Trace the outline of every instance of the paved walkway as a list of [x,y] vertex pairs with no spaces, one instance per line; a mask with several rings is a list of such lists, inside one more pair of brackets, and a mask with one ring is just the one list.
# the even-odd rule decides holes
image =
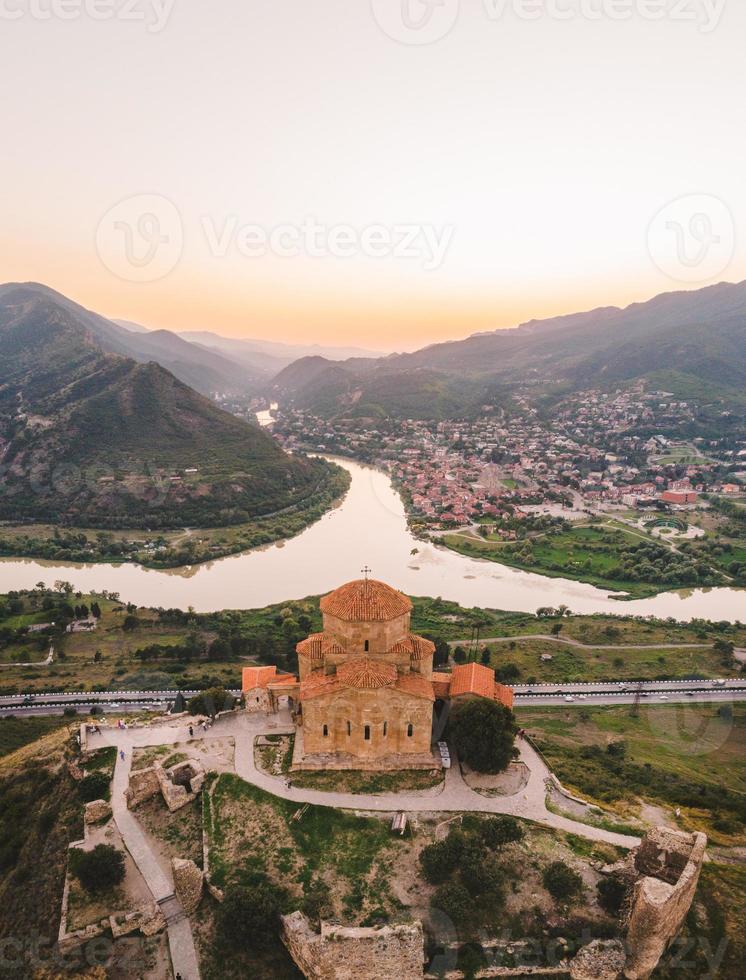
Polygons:
[[[557,815],[547,809],[545,780],[550,777],[550,771],[535,750],[523,740],[519,740],[520,761],[524,762],[530,771],[529,782],[516,795],[501,797],[486,797],[471,789],[464,781],[457,765],[448,770],[444,784],[429,790],[412,793],[388,793],[377,795],[320,791],[286,786],[284,779],[271,776],[258,770],[254,760],[254,739],[261,734],[293,733],[294,728],[286,711],[269,718],[241,713],[219,720],[210,731],[209,738],[232,737],[235,741],[235,766],[237,775],[273,795],[301,804],[307,803],[343,809],[370,812],[477,812],[511,815],[593,840],[630,848],[639,844],[639,838],[618,834]],[[89,737],[89,749],[105,745],[124,747],[129,759],[134,747],[188,741],[188,728],[165,727],[123,730],[111,729]],[[127,816],[136,823],[134,816],[127,810]]]
[[[180,974],[183,980],[200,980],[199,966],[190,922],[174,894],[173,882],[162,871],[137,819],[129,809],[124,795],[129,783],[132,755],[132,743],[124,737],[130,732],[114,730],[122,739],[102,741],[101,744],[115,744],[126,753],[124,760],[118,755],[112,784],[111,803],[114,820],[128,850],[151,891],[154,901],[160,905],[167,922],[168,936],[174,975]],[[162,729],[161,733],[174,731],[171,729]]]

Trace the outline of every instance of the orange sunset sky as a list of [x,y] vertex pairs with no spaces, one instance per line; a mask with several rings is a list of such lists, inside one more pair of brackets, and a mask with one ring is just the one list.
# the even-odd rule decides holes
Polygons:
[[[220,0],[178,0],[166,18],[140,0],[145,20],[36,19],[21,0],[4,4],[23,15],[0,23],[0,71],[3,77],[0,225],[0,280],[40,280],[104,315],[177,330],[212,330],[230,336],[399,350],[565,312],[646,299],[659,292],[746,278],[746,250],[740,234],[746,202],[746,130],[742,124],[746,92],[742,53],[746,3],[726,2],[715,23],[704,0],[688,0],[694,19],[647,19],[634,9],[631,18],[524,19],[510,3],[498,18],[482,0],[444,0],[453,23],[429,44],[394,37],[401,0]],[[324,245],[290,254],[245,254],[238,242],[247,229],[295,229],[313,219]],[[373,228],[395,238],[403,226],[430,230],[447,244],[435,265],[421,233],[415,255],[364,254],[358,243]],[[682,204],[652,240],[649,229],[668,202],[697,197],[693,216]],[[346,255],[331,253],[325,235],[341,225],[357,242]],[[694,262],[699,236],[716,243],[708,262]],[[150,244],[164,247],[151,267],[146,260]],[[692,243],[672,233],[676,221]]]

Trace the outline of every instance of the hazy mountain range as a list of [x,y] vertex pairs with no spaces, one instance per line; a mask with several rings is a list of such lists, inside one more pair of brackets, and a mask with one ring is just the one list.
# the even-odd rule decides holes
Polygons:
[[0,519],[63,522],[113,527],[213,526],[236,523],[304,501],[323,484],[330,469],[325,462],[286,456],[268,434],[222,410],[166,369],[166,364],[179,364],[181,378],[198,369],[214,377],[232,375],[238,384],[243,368],[202,351],[199,363],[190,344],[164,330],[140,335],[82,308],[57,292],[36,284],[0,285]]
[[642,379],[686,398],[722,402],[726,408],[746,406],[746,282],[738,284],[723,283],[697,291],[667,293],[623,309],[613,307],[523,324],[519,328],[475,335],[464,340],[437,344],[409,354],[393,355],[373,361],[354,358],[340,363],[313,356],[294,362],[275,377],[270,390],[277,399],[324,415],[385,416],[432,418],[474,413],[485,403],[499,402],[519,390],[532,389],[551,400],[569,392],[628,385]]

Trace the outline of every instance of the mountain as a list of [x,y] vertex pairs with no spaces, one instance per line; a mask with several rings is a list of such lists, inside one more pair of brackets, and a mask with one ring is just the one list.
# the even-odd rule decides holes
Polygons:
[[370,363],[354,359],[336,364],[317,358],[304,358],[277,374],[268,390],[276,398],[323,415],[392,416],[416,418],[432,418],[475,413],[483,402],[494,403],[527,386],[551,396],[598,387],[622,386],[642,380],[665,387],[684,398],[722,399],[726,405],[743,405],[746,382],[746,283],[724,283],[697,291],[668,293],[623,309],[611,307],[524,324],[517,328],[475,335],[464,340],[433,345],[411,354],[393,355]]
[[189,341],[235,355],[263,355],[283,367],[300,358],[320,356],[329,360],[338,361],[354,358],[377,359],[381,357],[381,352],[348,346],[306,345],[290,344],[263,340],[226,338],[208,331],[181,332],[180,336]]
[[204,394],[219,392],[230,394],[252,394],[266,378],[266,372],[238,364],[216,352],[211,352],[185,341],[176,334],[165,330],[149,333],[135,324],[113,321],[87,310],[55,291],[39,284],[27,284],[27,288],[35,290],[71,313],[90,333],[103,351],[122,355],[142,363],[155,361],[182,381]]
[[101,527],[219,526],[237,523],[307,501],[327,480],[332,469],[325,462],[287,456],[265,432],[224,412],[155,362],[142,363],[111,350],[109,322],[45,287],[34,284],[0,285],[0,519],[43,521]]

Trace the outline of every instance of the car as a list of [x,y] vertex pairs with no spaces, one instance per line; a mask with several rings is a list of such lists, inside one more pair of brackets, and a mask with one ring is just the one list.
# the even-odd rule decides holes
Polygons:
[[575,697],[571,695],[566,695],[564,699],[567,702],[573,702],[575,701]]
[[659,694],[659,700],[669,700],[669,696],[665,694],[661,694],[660,696]]
[[687,697],[694,697],[694,692],[692,691],[687,691],[686,694]]

